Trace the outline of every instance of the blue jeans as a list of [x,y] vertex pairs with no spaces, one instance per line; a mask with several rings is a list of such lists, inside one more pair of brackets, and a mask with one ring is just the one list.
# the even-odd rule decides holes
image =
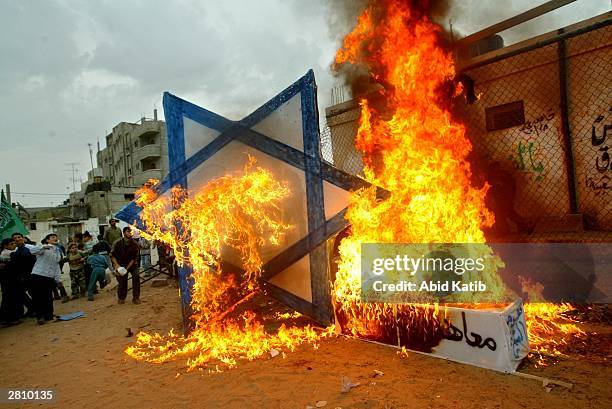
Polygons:
[[96,288],[96,284],[99,282],[101,286],[102,286],[105,280],[105,270],[103,269],[93,269],[90,278],[87,291],[88,297],[92,297],[93,296],[93,292]]
[[149,254],[141,254],[140,259],[141,257],[141,267],[145,270],[151,266],[151,255]]

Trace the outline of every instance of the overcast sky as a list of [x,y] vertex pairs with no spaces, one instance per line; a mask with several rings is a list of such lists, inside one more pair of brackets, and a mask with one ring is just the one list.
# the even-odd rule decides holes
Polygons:
[[[329,74],[328,68],[338,44],[338,33],[342,31],[339,7],[348,1],[316,0],[199,1],[195,0],[151,1],[124,0],[106,1],[0,0],[0,132],[2,143],[0,158],[0,184],[11,183],[14,200],[26,206],[58,205],[73,188],[69,163],[77,162],[77,187],[90,168],[88,143],[104,142],[104,136],[120,121],[136,122],[143,115],[151,118],[154,105],[162,118],[161,97],[165,90],[232,119],[241,119],[313,67],[318,85],[320,110],[329,105],[331,87],[340,82]],[[544,1],[515,0],[488,2],[473,0],[457,1],[450,12],[454,28],[467,35],[532,7]],[[610,10],[610,0],[579,0],[573,4],[511,32],[503,33],[508,42],[554,29]],[[43,196],[30,193],[65,194]]]

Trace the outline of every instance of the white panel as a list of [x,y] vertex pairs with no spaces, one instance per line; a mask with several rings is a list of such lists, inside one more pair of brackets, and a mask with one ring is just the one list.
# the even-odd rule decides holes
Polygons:
[[342,210],[348,206],[350,194],[349,192],[330,183],[324,180],[323,185],[323,192],[324,198],[325,216],[326,220],[328,220]]
[[[187,177],[187,182],[190,198],[210,180],[229,174],[235,174],[242,171],[247,161],[247,153],[257,159],[257,165],[271,172],[277,180],[287,182],[291,190],[291,195],[281,203],[282,221],[293,226],[285,235],[279,246],[266,245],[259,250],[265,263],[288,247],[307,235],[308,231],[307,222],[306,194],[305,185],[305,176],[303,171],[237,141],[232,141],[190,173]],[[241,263],[236,254],[226,249],[221,252],[224,259],[240,267]]]
[[187,159],[213,141],[220,133],[197,122],[183,116],[185,151],[185,158]]
[[311,275],[310,272],[310,262],[309,255],[307,255],[302,258],[269,280],[269,282],[309,302],[312,302]]
[[271,113],[261,121],[252,127],[252,129],[269,137],[290,146],[303,152],[303,136],[302,121],[301,98],[301,93],[298,93],[278,108]]
[[522,301],[518,300],[503,310],[477,310],[449,307],[447,311],[447,316],[451,324],[455,327],[453,340],[444,339],[433,350],[431,355],[459,362],[504,372],[514,372],[522,360],[529,353],[529,344]]

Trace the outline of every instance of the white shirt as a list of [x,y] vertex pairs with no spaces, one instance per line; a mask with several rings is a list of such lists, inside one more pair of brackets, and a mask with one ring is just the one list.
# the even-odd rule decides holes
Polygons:
[[62,254],[61,250],[58,246],[54,246],[51,248],[46,248],[42,245],[34,246],[30,249],[31,254],[36,255],[36,261],[31,273],[33,274],[46,277],[54,278],[57,283],[61,282],[61,272],[59,264],[62,258]]

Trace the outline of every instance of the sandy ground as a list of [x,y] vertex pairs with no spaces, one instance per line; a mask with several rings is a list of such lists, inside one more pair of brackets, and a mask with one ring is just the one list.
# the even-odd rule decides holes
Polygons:
[[[135,339],[126,337],[127,329],[165,332],[173,327],[180,328],[180,307],[176,288],[171,286],[154,288],[147,282],[142,291],[143,304],[116,305],[115,293],[103,291],[93,303],[82,299],[63,304],[56,302],[56,314],[83,310],[88,316],[73,321],[49,323],[39,327],[32,319],[16,326],[0,329],[0,387],[55,388],[57,399],[52,403],[18,405],[0,404],[0,407],[115,408],[298,408],[314,407],[318,401],[327,401],[325,408],[598,408],[612,407],[612,392],[609,387],[612,368],[606,361],[565,360],[544,368],[526,367],[523,371],[574,383],[572,391],[557,386],[548,392],[539,382],[412,353],[403,359],[391,348],[343,338],[326,339],[317,350],[307,345],[284,357],[264,358],[251,362],[241,362],[237,368],[220,373],[201,371],[186,372],[183,360],[159,365],[134,361],[122,352]],[[340,393],[342,375],[361,384],[347,393]],[[374,370],[383,371],[383,377],[372,378]]]

